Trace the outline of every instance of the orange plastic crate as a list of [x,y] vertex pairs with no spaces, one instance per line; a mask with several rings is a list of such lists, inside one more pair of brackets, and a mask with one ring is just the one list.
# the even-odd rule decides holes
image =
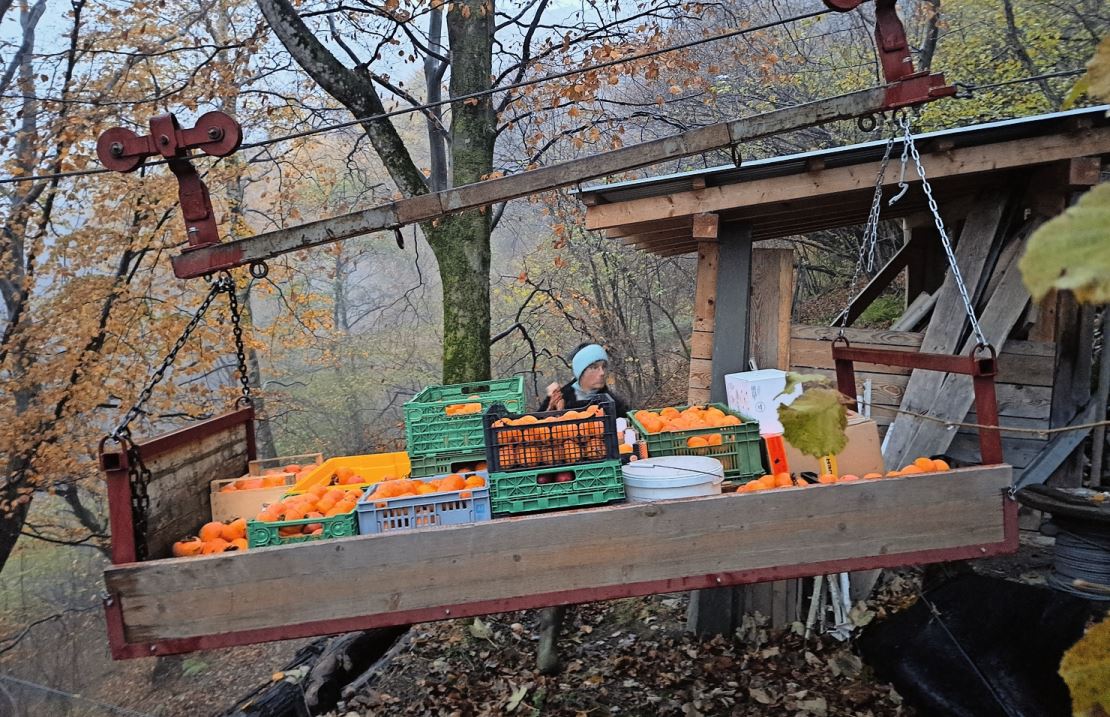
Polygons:
[[397,478],[408,477],[412,471],[408,454],[404,452],[394,452],[330,458],[307,474],[303,475],[287,493],[291,495],[305,492],[314,486],[322,484],[330,485],[335,483],[337,471],[341,468],[347,468],[363,478],[361,482],[349,484],[343,487],[360,486],[364,488],[390,477]]

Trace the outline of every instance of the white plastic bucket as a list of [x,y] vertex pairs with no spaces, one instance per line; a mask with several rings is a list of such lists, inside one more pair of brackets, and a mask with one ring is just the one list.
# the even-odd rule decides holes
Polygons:
[[632,501],[650,501],[721,494],[721,485],[724,479],[724,470],[720,461],[711,457],[695,456],[669,456],[641,460],[629,463],[622,468],[627,498]]

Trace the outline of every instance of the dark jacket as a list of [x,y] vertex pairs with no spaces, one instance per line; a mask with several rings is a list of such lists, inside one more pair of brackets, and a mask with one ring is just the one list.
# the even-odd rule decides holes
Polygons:
[[[589,401],[578,401],[572,382],[561,387],[561,391],[564,403],[566,409],[578,409],[587,406]],[[614,402],[616,406],[616,417],[622,417],[626,415],[629,409],[627,403],[620,397],[606,387],[600,390],[599,393],[607,394]],[[544,397],[538,410],[543,411],[548,411],[549,399]]]

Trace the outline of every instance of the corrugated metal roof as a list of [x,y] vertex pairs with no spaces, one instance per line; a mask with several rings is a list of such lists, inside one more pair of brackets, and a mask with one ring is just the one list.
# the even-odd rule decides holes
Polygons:
[[[886,139],[865,143],[744,162],[740,167],[728,165],[583,188],[578,192],[579,196],[601,203],[611,203],[692,190],[694,179],[704,180],[706,186],[718,186],[806,172],[812,162],[820,160],[825,168],[830,168],[872,162],[881,158]],[[944,140],[956,148],[988,144],[1055,133],[1063,125],[1078,118],[1090,118],[1097,125],[1110,125],[1110,104],[1087,108],[948,129],[914,135],[915,141],[924,143]],[[900,151],[901,141],[894,146]]]

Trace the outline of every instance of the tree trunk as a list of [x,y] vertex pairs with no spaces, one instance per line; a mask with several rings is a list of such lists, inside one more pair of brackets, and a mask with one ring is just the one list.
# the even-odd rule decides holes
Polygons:
[[[490,224],[489,209],[481,208],[421,224],[436,256],[443,289],[443,379],[447,384],[487,379],[490,374],[489,348],[490,330]],[[385,112],[369,70],[364,64],[349,70],[319,41],[288,0],[256,0],[268,23],[295,60],[320,86],[359,118]],[[453,98],[490,89],[492,81],[492,46],[495,29],[493,2],[466,0],[451,4],[447,17],[451,67],[450,90]],[[496,121],[489,96],[452,103],[450,132],[451,176],[454,187],[480,181],[492,171]],[[427,193],[429,186],[392,123],[386,118],[361,123],[378,156],[402,193],[409,196]]]
[[[424,230],[437,258],[443,289],[443,379],[446,384],[488,379],[490,375],[490,208],[480,208],[424,224]],[[491,85],[494,7],[491,0],[465,0],[450,4],[447,20],[451,57],[450,96],[459,97],[490,89]],[[496,120],[489,95],[480,98],[453,103],[451,129],[451,171],[453,187],[479,182],[492,171]]]

